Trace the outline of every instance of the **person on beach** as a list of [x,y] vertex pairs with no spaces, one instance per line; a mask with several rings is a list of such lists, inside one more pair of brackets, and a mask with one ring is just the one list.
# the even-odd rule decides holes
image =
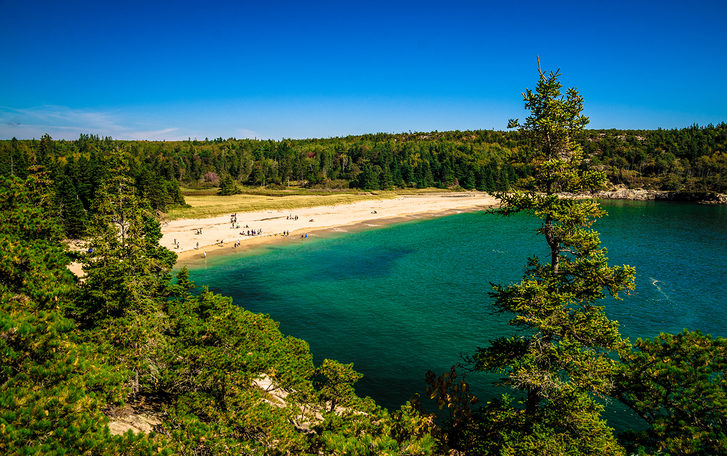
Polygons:
[[206,251],[203,251],[202,257],[205,258],[207,257],[207,255]]

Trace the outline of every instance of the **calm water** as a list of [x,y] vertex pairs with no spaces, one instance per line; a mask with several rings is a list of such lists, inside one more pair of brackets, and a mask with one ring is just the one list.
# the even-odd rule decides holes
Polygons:
[[[384,406],[396,408],[417,392],[424,392],[424,374],[429,368],[440,374],[491,339],[512,334],[504,316],[492,312],[489,282],[506,284],[520,280],[527,257],[534,254],[546,255],[545,242],[532,232],[538,223],[525,215],[507,218],[481,213],[470,213],[315,239],[207,260],[192,267],[191,278],[199,285],[208,284],[211,290],[233,297],[236,304],[253,311],[267,313],[279,322],[282,332],[307,340],[317,361],[327,357],[353,364],[365,376],[357,385],[358,393],[371,396]],[[596,224],[612,264],[629,264],[637,267],[637,290],[622,301],[608,300],[605,308],[610,318],[620,321],[622,334],[631,338],[652,337],[662,331],[679,332],[684,328],[698,329],[716,336],[727,336],[727,208],[668,203],[610,202],[604,205],[610,214]],[[469,374],[474,391],[483,401],[496,395],[491,375]],[[610,423],[618,428],[631,419],[615,405],[609,413]]]

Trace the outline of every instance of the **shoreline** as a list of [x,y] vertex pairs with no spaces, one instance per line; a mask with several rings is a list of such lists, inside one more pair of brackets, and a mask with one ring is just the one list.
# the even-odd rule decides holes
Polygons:
[[[195,263],[209,257],[244,252],[261,246],[286,242],[299,242],[305,240],[305,236],[320,237],[327,233],[354,231],[397,223],[489,209],[497,205],[498,200],[487,193],[480,192],[454,193],[401,196],[393,199],[371,200],[332,206],[319,206],[294,210],[269,210],[237,213],[235,218],[231,218],[232,214],[202,219],[180,219],[163,223],[160,244],[178,254],[177,265]],[[262,235],[246,236],[248,230],[262,230]],[[289,236],[282,236],[283,232],[289,232]],[[237,219],[233,226],[232,219]]]
[[[181,219],[163,222],[161,245],[178,254],[177,265],[198,263],[206,258],[245,252],[266,245],[305,241],[304,235],[321,238],[328,233],[355,231],[409,221],[490,209],[498,205],[498,200],[486,192],[471,191],[463,193],[446,192],[430,194],[403,195],[392,199],[368,200],[344,204],[308,207],[290,210],[276,209],[236,213],[235,229],[231,222],[230,214],[217,217]],[[656,191],[615,188],[584,196],[608,200],[661,201],[676,200]],[[247,236],[247,230],[263,230],[261,235]],[[289,236],[282,236],[283,232],[289,232]],[[200,228],[202,234],[194,234]],[[289,219],[290,215],[298,219]]]

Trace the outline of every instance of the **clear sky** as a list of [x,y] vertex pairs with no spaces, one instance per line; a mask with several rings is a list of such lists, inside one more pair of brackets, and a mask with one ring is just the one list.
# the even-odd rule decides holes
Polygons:
[[452,1],[228,1],[66,1],[0,0],[0,138],[38,138],[46,132],[54,138],[76,139],[81,132],[122,139],[285,138],[326,137],[379,132],[485,129],[505,129],[508,117],[523,117],[521,92],[537,81],[537,55],[545,69],[561,69],[563,84],[580,88],[592,128],[675,128],[727,121],[727,1],[596,2]]

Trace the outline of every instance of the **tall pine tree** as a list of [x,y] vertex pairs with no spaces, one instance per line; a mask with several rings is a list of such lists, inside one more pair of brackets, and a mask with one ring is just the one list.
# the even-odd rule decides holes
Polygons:
[[489,451],[510,454],[621,454],[622,450],[601,415],[603,407],[598,399],[611,393],[617,364],[612,354],[628,345],[618,333],[618,323],[607,318],[603,306],[597,304],[607,293],[616,296],[619,291],[634,288],[633,268],[609,266],[597,232],[589,227],[605,213],[595,200],[563,198],[561,192],[585,192],[599,188],[606,181],[603,173],[581,169],[581,149],[572,139],[589,121],[582,113],[583,100],[576,89],[570,88],[563,94],[558,72],[543,73],[538,64],[539,78],[535,91],[527,90],[523,95],[530,116],[521,124],[511,119],[509,127],[518,127],[536,146],[530,159],[535,169],[527,191],[501,194],[502,206],[499,212],[506,215],[522,212],[533,214],[543,221],[537,233],[544,237],[548,248],[548,259],[530,258],[523,281],[509,285],[495,285],[492,294],[496,309],[512,317],[509,323],[519,331],[511,337],[494,340],[489,346],[478,350],[475,357],[477,369],[505,373],[504,383],[518,391],[513,400],[507,396],[489,406],[483,428]]

